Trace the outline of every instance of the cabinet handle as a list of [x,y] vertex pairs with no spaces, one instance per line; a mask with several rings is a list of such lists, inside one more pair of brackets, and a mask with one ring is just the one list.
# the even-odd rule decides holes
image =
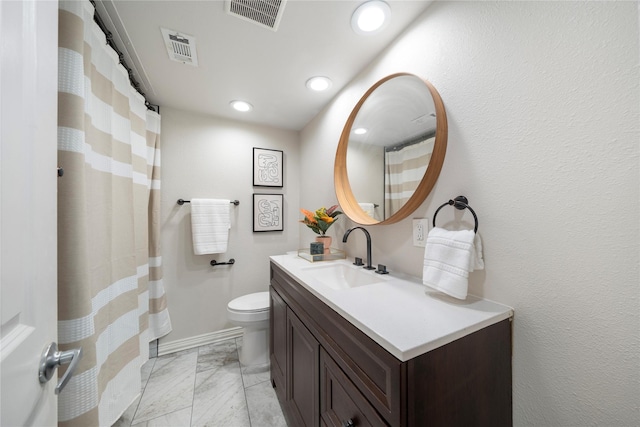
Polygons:
[[355,424],[352,419],[346,420],[348,421],[343,422],[343,427],[355,427]]

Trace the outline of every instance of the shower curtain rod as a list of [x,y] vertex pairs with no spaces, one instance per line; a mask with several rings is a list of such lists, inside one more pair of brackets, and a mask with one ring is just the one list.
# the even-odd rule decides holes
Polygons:
[[135,90],[144,97],[147,109],[154,111],[158,113],[160,109],[158,105],[152,104],[147,100],[145,95],[140,88],[140,85],[134,77],[133,72],[126,62],[122,53],[118,48],[113,39],[113,35],[106,27],[96,8],[96,0],[89,0],[94,7],[94,20],[106,37],[107,43],[117,54],[119,59],[119,62],[127,71],[130,83]]
[[427,132],[417,136],[405,141],[395,144],[392,146],[385,146],[385,152],[392,152],[399,151],[409,146],[425,141],[425,140],[435,136],[436,134],[435,130],[429,130]]

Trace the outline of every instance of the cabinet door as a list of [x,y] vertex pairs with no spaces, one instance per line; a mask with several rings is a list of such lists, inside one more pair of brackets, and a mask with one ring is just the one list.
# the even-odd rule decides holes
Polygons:
[[319,427],[319,343],[291,310],[287,308],[287,318],[288,360],[287,364],[288,382],[288,393],[287,404],[296,427]]
[[387,425],[371,405],[328,354],[321,347],[320,356],[320,406],[322,425],[340,427],[358,427],[383,426]]
[[270,346],[270,367],[272,384],[280,401],[285,403],[286,399],[286,380],[287,330],[287,308],[286,304],[277,292],[272,288],[270,288],[270,296],[271,300],[270,305],[270,338],[269,342]]

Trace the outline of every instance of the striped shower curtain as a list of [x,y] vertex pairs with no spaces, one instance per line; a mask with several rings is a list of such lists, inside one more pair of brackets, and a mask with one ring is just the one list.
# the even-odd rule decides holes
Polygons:
[[162,281],[162,266],[159,241],[160,194],[160,115],[146,109],[144,99],[131,87],[126,70],[120,65],[117,54],[107,45],[105,36],[93,21],[94,6],[88,1],[64,1],[59,5],[59,76],[58,161],[64,172],[58,187],[58,337],[61,350],[81,347],[84,353],[76,373],[59,397],[59,426],[111,426],[141,392],[140,366],[148,359],[150,341],[168,333],[171,328]]
[[398,148],[394,147],[385,149],[385,218],[388,218],[399,210],[409,199],[414,193],[423,177],[430,160],[434,145],[435,137],[433,137],[425,140],[407,145],[402,145]]

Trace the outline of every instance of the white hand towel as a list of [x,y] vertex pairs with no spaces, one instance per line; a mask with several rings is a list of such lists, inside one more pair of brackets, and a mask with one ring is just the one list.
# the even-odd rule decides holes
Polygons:
[[359,205],[368,216],[372,218],[375,218],[375,211],[374,209],[375,207],[373,203],[364,202],[362,203],[358,203]]
[[449,231],[435,226],[428,234],[426,243],[423,268],[423,284],[438,290],[456,298],[465,299],[467,295],[469,272],[478,269],[484,269],[484,263],[482,257],[482,247],[480,239],[473,230]]
[[230,219],[230,200],[216,199],[191,199],[191,215],[192,231],[194,252],[196,255],[222,253],[227,252],[229,230],[231,226]]

